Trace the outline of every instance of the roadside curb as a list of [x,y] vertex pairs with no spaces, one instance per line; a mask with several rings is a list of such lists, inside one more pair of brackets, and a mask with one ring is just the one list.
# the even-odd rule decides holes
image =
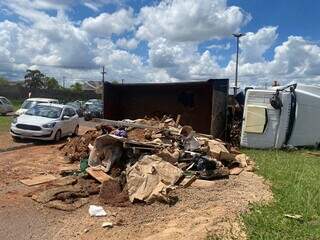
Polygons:
[[25,144],[17,146],[10,147],[8,148],[0,149],[0,153],[2,153],[16,150],[23,149],[28,147],[35,146],[35,144],[33,143],[29,143]]

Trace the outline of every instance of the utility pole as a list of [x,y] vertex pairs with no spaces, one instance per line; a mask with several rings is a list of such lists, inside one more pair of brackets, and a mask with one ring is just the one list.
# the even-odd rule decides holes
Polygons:
[[122,86],[124,83],[124,79],[121,79]]
[[238,87],[238,65],[239,49],[239,39],[243,36],[245,36],[245,34],[241,33],[236,33],[238,34],[233,34],[234,37],[236,37],[236,65],[235,78],[234,95],[235,96],[236,96]]
[[105,111],[104,107],[105,103],[105,97],[104,90],[105,76],[106,72],[105,71],[105,66],[103,66],[101,74],[102,74],[102,104],[103,118],[105,118]]
[[63,88],[67,87],[65,86],[66,84],[66,78],[67,77],[63,76]]

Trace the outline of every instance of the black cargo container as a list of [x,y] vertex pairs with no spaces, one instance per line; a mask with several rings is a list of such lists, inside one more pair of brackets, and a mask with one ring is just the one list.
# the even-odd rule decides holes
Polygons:
[[159,83],[116,84],[105,82],[104,87],[104,118],[113,120],[132,119],[142,118],[145,116],[156,116],[161,117],[165,114],[174,117],[181,113],[181,119],[180,123],[184,125],[191,125],[197,132],[211,134],[215,137],[225,139],[226,127],[227,101],[229,85],[228,79],[211,79],[207,81],[195,82]]

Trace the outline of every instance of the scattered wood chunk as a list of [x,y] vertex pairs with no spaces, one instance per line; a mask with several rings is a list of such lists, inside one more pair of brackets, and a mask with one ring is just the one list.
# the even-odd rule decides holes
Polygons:
[[175,122],[176,124],[176,126],[178,126],[180,122],[181,116],[181,114],[178,114]]
[[52,185],[57,186],[62,186],[73,185],[77,183],[77,178],[73,176],[66,176],[68,177],[63,177],[53,181],[52,184]]
[[288,218],[289,218],[301,221],[303,220],[303,216],[301,215],[293,214],[295,215],[289,214],[285,214],[284,216]]
[[86,171],[87,173],[98,181],[102,183],[105,181],[112,180],[113,178],[107,174],[102,170],[101,169],[97,169],[97,170],[91,167],[87,168]]
[[305,154],[313,156],[320,157],[320,152],[308,152]]
[[226,161],[230,163],[234,162],[235,160],[236,162],[235,154],[229,153],[230,152],[225,152],[221,151],[219,156],[219,160],[222,161]]
[[103,228],[112,228],[113,227],[113,223],[111,222],[103,222],[102,225]]
[[245,169],[243,168],[236,167],[231,169],[230,170],[230,175],[238,175]]
[[20,182],[28,186],[32,186],[45,183],[50,182],[57,179],[58,178],[54,176],[49,174],[50,175],[43,175],[34,177],[30,179],[26,179],[20,180]]
[[199,176],[193,175],[183,186],[183,188],[186,188],[192,185],[192,183],[196,181],[198,177]]

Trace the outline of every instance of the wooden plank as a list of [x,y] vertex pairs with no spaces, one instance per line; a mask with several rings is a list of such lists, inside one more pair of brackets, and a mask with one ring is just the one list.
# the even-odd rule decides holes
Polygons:
[[26,179],[20,180],[20,182],[28,186],[32,186],[45,183],[50,182],[57,179],[58,178],[54,176],[49,174],[50,175],[43,175],[34,177],[30,179]]
[[124,121],[118,121],[106,119],[93,119],[97,122],[99,122],[107,125],[121,127],[130,127],[139,128],[146,129],[144,128],[153,129],[159,129],[159,127],[147,125],[142,124],[132,123]]
[[230,175],[239,175],[243,170],[244,172],[244,168],[235,167],[235,168],[230,169]]
[[95,169],[91,167],[87,168],[86,171],[87,173],[98,181],[102,183],[105,181],[111,180],[114,179],[103,171],[104,170],[99,169]]
[[189,182],[186,182],[183,186],[183,188],[188,188],[186,187],[192,186],[190,185],[198,179],[198,176],[194,175],[187,181]]

